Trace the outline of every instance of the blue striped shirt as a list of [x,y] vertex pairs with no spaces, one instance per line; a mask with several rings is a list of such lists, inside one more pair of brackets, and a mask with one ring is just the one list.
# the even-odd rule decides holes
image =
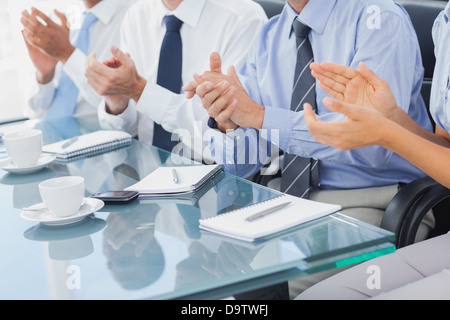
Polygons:
[[[320,159],[321,189],[336,188],[349,189],[382,186],[411,181],[425,174],[396,154],[379,146],[374,146],[347,151],[342,151],[316,142],[309,132],[301,112],[290,111],[290,104],[296,59],[296,44],[291,25],[297,14],[287,2],[281,14],[271,19],[263,28],[250,51],[246,62],[239,71],[239,78],[252,99],[265,107],[263,129],[267,129],[274,136],[278,133],[277,139],[271,141],[288,153]],[[410,117],[427,130],[432,130],[424,102],[420,94],[424,70],[422,64],[420,50],[415,31],[405,10],[391,1],[375,0],[314,0],[309,2],[297,18],[312,28],[309,36],[316,62],[332,62],[358,68],[358,64],[362,61],[379,76],[388,82],[395,96],[398,105],[406,111]],[[258,130],[245,128],[227,136],[216,134],[211,148],[217,162],[224,163],[227,171],[242,177],[250,176],[258,171],[267,159],[258,149],[266,141],[258,136]],[[319,118],[325,121],[335,121],[343,118],[341,114],[334,113],[325,108],[322,101],[328,95],[316,84],[317,101]],[[244,135],[246,139],[238,139],[236,143],[231,143],[232,136]]]

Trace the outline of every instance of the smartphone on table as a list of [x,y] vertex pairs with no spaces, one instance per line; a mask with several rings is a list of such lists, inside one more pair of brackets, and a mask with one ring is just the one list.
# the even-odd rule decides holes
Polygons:
[[139,192],[135,191],[104,191],[96,193],[95,193],[90,196],[93,198],[99,199],[107,203],[114,204],[127,203],[137,198],[139,194]]

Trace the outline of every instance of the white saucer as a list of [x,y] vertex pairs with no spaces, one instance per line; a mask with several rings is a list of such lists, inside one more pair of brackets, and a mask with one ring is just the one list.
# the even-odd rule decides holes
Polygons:
[[56,159],[56,156],[52,154],[47,154],[43,153],[40,157],[35,165],[30,167],[18,167],[14,164],[12,162],[10,158],[1,159],[0,162],[0,169],[2,169],[11,173],[20,174],[26,174],[38,171],[42,169],[48,165]]
[[36,224],[24,232],[24,237],[30,240],[37,241],[45,241],[43,242],[58,241],[69,240],[83,237],[88,236],[97,232],[103,229],[106,225],[106,221],[102,219],[89,215],[80,222],[62,226],[60,226],[57,228],[51,226],[47,226],[41,223]]
[[[104,206],[104,202],[101,200],[93,198],[85,198],[85,203],[81,206],[79,210],[76,214],[66,217],[56,217],[50,213],[48,209],[41,203],[32,206],[27,209],[31,210],[23,210],[20,215],[23,219],[39,222],[45,225],[52,226],[58,226],[70,224],[77,222],[83,219],[88,215],[99,210]],[[33,212],[32,209],[37,209]]]

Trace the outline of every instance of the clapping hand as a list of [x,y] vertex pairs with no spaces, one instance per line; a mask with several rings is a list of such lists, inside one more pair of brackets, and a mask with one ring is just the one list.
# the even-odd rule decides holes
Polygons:
[[202,100],[203,106],[210,116],[214,118],[219,125],[219,129],[223,131],[235,129],[239,126],[244,127],[261,128],[264,115],[264,107],[257,104],[250,98],[240,81],[233,66],[228,69],[227,75],[223,74],[221,70],[221,58],[218,53],[213,52],[210,57],[210,71],[206,71],[201,75],[194,75],[194,80],[182,88],[187,94],[187,98],[191,98],[196,94]]
[[59,60],[65,63],[71,55],[75,49],[70,42],[70,31],[66,16],[56,10],[54,11],[62,23],[60,24],[55,23],[52,19],[36,8],[32,8],[30,15],[25,9],[22,13],[21,23],[24,25],[23,35],[27,44],[35,47],[55,60]]
[[379,112],[369,107],[353,105],[337,100],[329,98],[324,98],[324,104],[329,110],[343,114],[347,117],[341,121],[326,122],[317,119],[315,114],[310,104],[305,104],[304,109],[304,117],[309,130],[312,136],[319,142],[342,150],[346,150],[364,147],[372,145],[380,144],[380,137],[382,136],[379,131],[385,128],[382,124],[390,121]]
[[347,66],[331,63],[312,63],[310,67],[312,71],[312,75],[319,81],[319,86],[326,92],[340,101],[361,106],[370,107],[380,112],[387,118],[392,119],[397,107],[395,98],[387,82],[377,76],[373,71],[369,70],[363,62],[360,62],[358,71]]
[[95,53],[92,53],[87,59],[87,66],[85,74],[88,82],[97,93],[105,97],[107,105],[107,111],[112,114],[121,114],[127,107],[129,99],[138,101],[146,85],[146,80],[141,77],[138,73],[134,62],[128,53],[125,53],[116,47],[112,45],[111,50],[113,57],[102,63],[97,60]]

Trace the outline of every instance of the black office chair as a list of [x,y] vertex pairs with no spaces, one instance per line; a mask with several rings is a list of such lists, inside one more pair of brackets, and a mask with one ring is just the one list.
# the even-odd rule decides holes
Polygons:
[[[408,184],[399,191],[387,207],[381,225],[382,228],[389,230],[395,233],[397,237],[396,246],[399,248],[414,243],[418,228],[425,215],[432,209],[436,220],[436,225],[429,237],[437,236],[450,230],[450,190],[435,181],[429,177],[424,177]],[[420,45],[425,72],[422,90],[422,94],[429,111],[429,101],[431,85],[434,69],[435,62],[434,49],[431,32],[434,21],[437,16],[445,7],[448,1],[400,1],[396,1],[403,6],[409,14],[416,31]]]
[[434,21],[436,17],[445,7],[448,1],[444,1],[430,0],[426,1],[412,0],[400,0],[395,2],[400,4],[405,8],[409,15],[418,37],[419,44],[421,49],[422,59],[425,71],[421,93],[427,107],[429,108],[431,85],[434,71],[435,60],[433,38],[432,40],[431,32]]
[[265,11],[268,18],[270,18],[281,13],[282,10],[284,6],[285,2],[280,0],[253,0],[258,3],[262,6]]

